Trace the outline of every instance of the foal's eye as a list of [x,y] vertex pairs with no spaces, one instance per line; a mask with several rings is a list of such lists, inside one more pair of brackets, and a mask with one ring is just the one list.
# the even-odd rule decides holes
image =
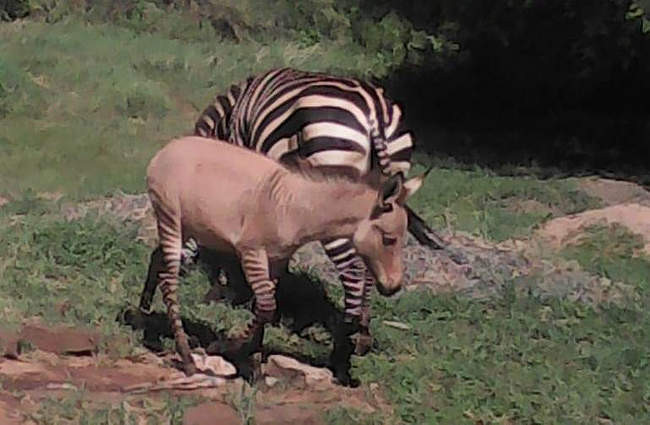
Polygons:
[[397,238],[386,235],[382,235],[382,241],[383,245],[388,246],[390,246],[396,244],[397,240]]

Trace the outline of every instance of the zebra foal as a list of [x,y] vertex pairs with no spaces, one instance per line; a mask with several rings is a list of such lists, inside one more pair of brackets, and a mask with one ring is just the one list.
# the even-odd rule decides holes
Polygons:
[[[186,374],[192,376],[196,369],[182,324],[176,290],[180,267],[182,243],[191,237],[200,245],[228,254],[236,254],[255,297],[254,317],[238,346],[235,356],[247,356],[261,348],[265,324],[273,320],[276,312],[275,288],[277,277],[273,271],[285,269],[290,256],[302,245],[315,240],[345,238],[350,241],[375,276],[379,292],[387,296],[399,291],[403,277],[402,251],[407,223],[404,202],[422,185],[424,175],[405,181],[401,173],[382,183],[379,192],[363,183],[342,178],[318,178],[290,170],[265,156],[233,145],[199,137],[186,137],[171,141],[154,156],[147,169],[147,187],[158,225],[159,246],[152,257],[158,258],[154,265],[156,278],[149,283],[152,293],[160,283],[178,352],[181,356]],[[336,377],[344,386],[352,383],[349,372],[351,355],[354,349],[349,337],[352,329],[344,324],[335,334],[331,363]]]

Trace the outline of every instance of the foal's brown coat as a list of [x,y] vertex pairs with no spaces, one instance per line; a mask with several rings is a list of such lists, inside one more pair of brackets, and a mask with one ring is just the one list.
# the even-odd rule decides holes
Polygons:
[[239,256],[247,280],[255,294],[255,319],[250,330],[258,332],[275,312],[275,282],[270,272],[271,264],[286,262],[296,249],[308,242],[330,238],[350,238],[376,278],[380,292],[387,295],[399,290],[403,274],[402,249],[408,220],[403,206],[406,199],[420,187],[423,176],[417,177],[404,183],[401,174],[386,182],[378,193],[369,186],[341,179],[315,179],[291,172],[275,161],[258,153],[223,142],[199,137],[185,137],[171,142],[157,153],[147,168],[147,181],[149,193],[158,223],[159,239],[164,261],[164,269],[158,276],[177,345],[187,374],[194,374],[195,368],[180,318],[176,291],[183,241],[191,237],[201,245],[220,251],[235,253]]

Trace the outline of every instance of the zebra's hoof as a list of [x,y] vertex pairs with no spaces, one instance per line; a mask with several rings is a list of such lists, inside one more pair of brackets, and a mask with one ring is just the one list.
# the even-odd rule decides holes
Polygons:
[[348,387],[355,388],[360,385],[360,381],[351,377],[349,370],[339,370],[334,373],[335,377],[340,385]]
[[356,337],[354,354],[358,356],[365,356],[369,352],[373,345],[373,339],[371,335],[360,334]]
[[146,306],[142,306],[141,304],[138,309],[139,313],[146,316],[151,315],[152,311],[153,311],[150,305]]

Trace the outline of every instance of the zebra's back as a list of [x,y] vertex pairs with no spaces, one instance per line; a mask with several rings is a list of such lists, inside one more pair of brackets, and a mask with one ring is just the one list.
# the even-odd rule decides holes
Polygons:
[[275,69],[231,87],[227,95],[217,97],[214,104],[208,107],[196,123],[196,134],[211,137],[215,137],[262,152],[275,159],[282,160],[286,155],[297,154],[314,167],[352,168],[355,174],[363,175],[370,171],[372,164],[372,154],[371,133],[375,132],[386,141],[386,147],[390,162],[390,170],[384,170],[384,174],[393,174],[399,171],[408,172],[413,144],[411,134],[401,127],[401,109],[383,94],[383,90],[360,80],[285,68]]

